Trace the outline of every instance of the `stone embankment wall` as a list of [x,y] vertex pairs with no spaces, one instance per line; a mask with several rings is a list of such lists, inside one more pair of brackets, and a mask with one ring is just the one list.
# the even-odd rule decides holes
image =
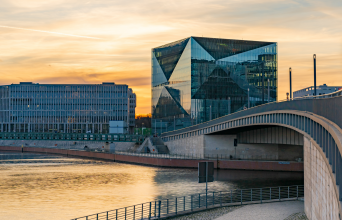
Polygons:
[[273,161],[254,161],[232,160],[215,160],[193,159],[185,159],[158,157],[158,155],[151,155],[152,157],[143,156],[126,154],[127,155],[101,152],[95,152],[76,150],[61,149],[51,148],[29,147],[7,146],[0,146],[0,151],[18,151],[42,153],[57,154],[61,155],[70,156],[93,159],[99,159],[112,161],[119,162],[124,162],[136,164],[148,165],[161,167],[194,168],[198,168],[198,162],[205,161],[210,161],[214,162],[214,167],[220,169],[230,169],[253,170],[281,171],[288,171],[303,172],[303,163],[294,162],[284,163]]
[[335,220],[341,219],[339,217],[339,202],[337,194],[337,190],[334,183],[335,181],[331,171],[330,166],[324,156],[322,156],[323,153],[319,147],[306,137],[304,137],[304,180],[305,208],[305,212],[307,216],[310,220],[326,220],[330,219]]

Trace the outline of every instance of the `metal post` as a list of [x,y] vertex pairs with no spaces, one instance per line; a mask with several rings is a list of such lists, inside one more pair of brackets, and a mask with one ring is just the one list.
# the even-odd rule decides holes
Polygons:
[[155,200],[154,209],[155,207],[154,214],[155,218],[156,216],[157,209],[156,208],[157,204]]
[[191,194],[191,212],[193,209],[193,198]]
[[268,78],[268,104],[270,101],[270,81]]
[[289,185],[288,187],[288,199],[289,197]]
[[127,219],[127,207],[125,207],[125,220]]
[[298,199],[298,184],[296,188],[297,188],[297,201]]
[[[133,219],[135,220],[135,204],[134,206]],[[108,211],[107,213],[107,220],[108,220]]]
[[215,205],[215,196],[213,191],[213,205]]
[[151,217],[151,209],[152,203],[150,201],[149,214],[149,220]]
[[108,210],[106,214],[106,219],[108,220]]
[[272,200],[271,191],[271,186],[270,189],[270,200]]
[[208,162],[206,162],[206,209],[207,207],[207,194],[208,188],[207,190],[208,176]]
[[[96,219],[98,220],[98,213]],[[126,214],[125,216],[125,220],[126,220]]]
[[316,88],[316,54],[313,55],[314,69],[314,96],[318,95],[317,94],[316,91],[317,93]]
[[200,200],[201,202],[200,197],[200,193],[199,196],[199,209],[200,207]]
[[116,220],[118,219],[118,210],[116,208]]
[[210,118],[209,116],[210,120],[212,120],[212,109],[210,104]]
[[261,205],[262,203],[262,188],[259,190],[261,190],[260,193]]
[[167,214],[169,214],[169,200],[167,198]]
[[228,114],[231,114],[231,100],[229,96],[228,99]]
[[185,195],[183,198],[183,204],[184,202],[183,206],[184,204],[183,211],[185,211]]
[[292,69],[290,66],[289,71],[289,77],[290,91],[290,101],[292,98]]
[[232,202],[232,189],[231,191],[231,204]]
[[280,186],[279,189],[279,202],[281,198],[280,197]]
[[175,212],[177,215],[177,198],[176,196],[175,203]]
[[248,108],[250,108],[250,103],[249,92],[249,88],[247,89],[248,91]]
[[174,117],[174,130],[176,130],[176,129],[175,116]]
[[158,214],[158,218],[160,218],[161,208],[161,201],[159,199],[159,207]]
[[222,208],[222,193],[220,191],[220,205]]
[[253,201],[252,198],[253,200],[252,195],[252,188],[251,191],[251,201]]
[[242,204],[242,190],[240,190],[241,202],[241,206]]

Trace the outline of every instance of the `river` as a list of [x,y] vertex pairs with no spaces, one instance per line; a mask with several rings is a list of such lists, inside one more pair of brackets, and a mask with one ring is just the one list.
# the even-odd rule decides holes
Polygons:
[[[39,220],[47,219],[52,220],[69,219],[150,201],[205,192],[205,184],[197,184],[197,169],[184,169],[162,168],[101,161],[70,158],[59,156],[42,154],[7,152],[0,152],[0,219],[26,220],[30,219]],[[303,173],[292,172],[249,171],[233,170],[215,170],[214,183],[209,183],[209,191],[227,191],[231,189],[295,185],[303,185],[304,181]]]

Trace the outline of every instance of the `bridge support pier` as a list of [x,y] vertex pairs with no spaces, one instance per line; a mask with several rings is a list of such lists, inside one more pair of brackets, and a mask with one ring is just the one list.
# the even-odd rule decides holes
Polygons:
[[338,197],[334,188],[335,186],[333,177],[330,166],[327,161],[323,154],[318,146],[308,138],[304,136],[304,193],[305,212],[307,216],[310,220],[314,220],[339,219],[339,210]]

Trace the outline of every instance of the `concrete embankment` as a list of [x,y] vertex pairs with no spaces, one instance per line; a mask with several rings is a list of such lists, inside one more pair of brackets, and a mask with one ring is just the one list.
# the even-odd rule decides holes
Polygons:
[[106,160],[118,162],[122,162],[138,164],[155,166],[162,167],[193,168],[197,168],[198,162],[203,161],[210,161],[214,162],[214,167],[220,169],[230,169],[253,170],[283,171],[292,171],[303,172],[303,163],[299,162],[291,162],[269,161],[258,161],[236,160],[222,160],[190,159],[168,158],[156,157],[157,155],[151,157],[136,155],[130,155],[99,152],[85,151],[79,150],[59,149],[53,148],[31,147],[5,146],[0,146],[0,151],[17,151],[41,153],[57,154],[61,155],[85,158]]

